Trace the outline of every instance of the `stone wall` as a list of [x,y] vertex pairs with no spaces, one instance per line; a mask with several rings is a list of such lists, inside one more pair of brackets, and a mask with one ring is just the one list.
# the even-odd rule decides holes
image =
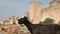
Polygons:
[[55,20],[55,22],[53,23],[57,24],[58,24],[58,23],[60,20],[60,14],[59,16],[60,12],[60,1],[56,0],[54,0],[50,2],[48,7],[42,9],[42,4],[38,2],[32,2],[30,3],[30,7],[29,18],[33,24],[37,24],[41,21],[43,21],[47,18],[51,18]]
[[40,19],[41,15],[41,12],[42,6],[40,2],[31,2],[30,5],[30,16],[29,17],[33,24],[36,24],[36,22],[39,23],[39,22],[41,18]]

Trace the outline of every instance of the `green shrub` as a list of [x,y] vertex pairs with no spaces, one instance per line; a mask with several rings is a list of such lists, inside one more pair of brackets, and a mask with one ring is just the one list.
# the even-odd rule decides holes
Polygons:
[[43,22],[43,24],[50,24],[54,23],[54,19],[48,18],[46,18]]
[[50,24],[54,23],[54,19],[48,18],[47,17],[44,21],[39,23],[40,24]]

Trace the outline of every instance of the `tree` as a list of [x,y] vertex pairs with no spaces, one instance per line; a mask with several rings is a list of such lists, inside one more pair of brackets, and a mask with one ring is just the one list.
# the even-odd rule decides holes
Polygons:
[[54,23],[54,19],[48,18],[47,18],[42,22],[45,24],[50,24]]

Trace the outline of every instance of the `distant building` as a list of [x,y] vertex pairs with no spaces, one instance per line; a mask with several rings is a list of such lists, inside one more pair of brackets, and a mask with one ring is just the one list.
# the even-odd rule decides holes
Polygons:
[[38,2],[31,2],[30,4],[30,8],[29,17],[31,21],[33,24],[37,24],[41,21],[43,21],[47,18],[51,18],[55,20],[55,22],[53,23],[58,24],[59,21],[60,23],[60,1],[58,0],[53,0],[53,1],[49,3],[49,7],[45,8],[42,9],[42,3]]
[[13,16],[9,18],[11,24],[17,24],[18,25],[17,17],[15,16]]
[[19,19],[15,16],[10,17],[7,21],[6,19],[4,22],[4,24],[14,24],[18,25],[18,21],[16,20]]
[[29,17],[31,21],[34,21],[31,23],[35,24],[37,22],[38,24],[41,19],[41,15],[42,5],[40,2],[31,2],[30,5],[30,16]]

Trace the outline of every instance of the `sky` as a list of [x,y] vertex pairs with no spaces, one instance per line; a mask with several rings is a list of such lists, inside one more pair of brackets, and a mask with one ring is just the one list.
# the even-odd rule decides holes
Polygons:
[[0,0],[0,21],[1,21],[5,20],[12,16],[14,16],[21,17],[25,15],[23,14],[27,11],[29,11],[29,8],[30,2],[34,1],[39,2],[41,2],[43,7],[43,8],[48,6],[50,4],[48,3],[52,1],[50,0]]

